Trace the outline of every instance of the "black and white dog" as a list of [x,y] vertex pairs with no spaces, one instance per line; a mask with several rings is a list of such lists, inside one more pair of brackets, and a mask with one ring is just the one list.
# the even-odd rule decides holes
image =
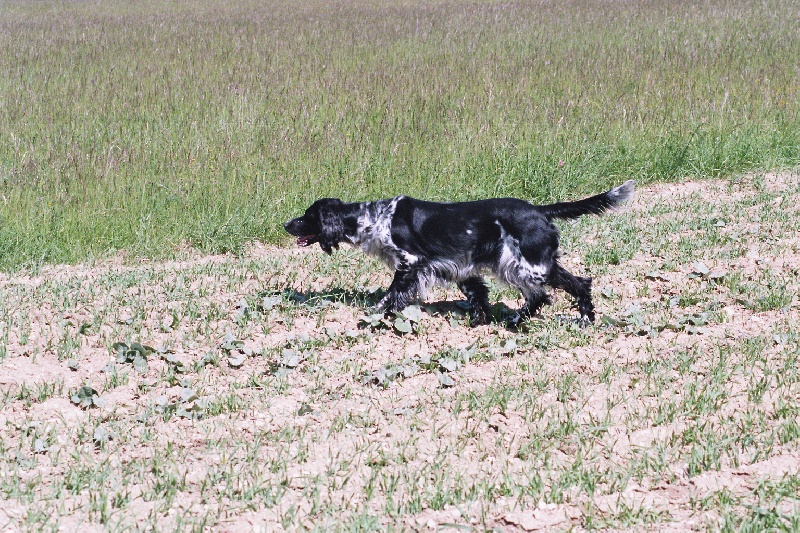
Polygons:
[[552,219],[573,219],[588,214],[599,214],[629,199],[635,190],[630,180],[608,191],[579,201],[537,206],[523,200],[511,198],[493,199],[456,203],[440,203],[423,201],[403,196],[373,202],[349,203],[327,198],[314,202],[302,216],[291,220],[284,225],[286,231],[297,238],[297,245],[308,246],[317,242],[328,255],[342,242],[361,247],[367,253],[377,256],[395,270],[394,279],[378,306],[386,312],[400,311],[429,286],[438,281],[455,282],[473,309],[473,323],[485,323],[489,318],[488,288],[481,276],[484,271],[490,271],[499,279],[520,290],[526,299],[525,304],[511,321],[514,325],[521,319],[538,313],[543,306],[552,302],[544,289],[544,285],[562,289],[574,297],[583,323],[593,322],[595,317],[591,294],[591,278],[576,277],[558,263],[559,232]]

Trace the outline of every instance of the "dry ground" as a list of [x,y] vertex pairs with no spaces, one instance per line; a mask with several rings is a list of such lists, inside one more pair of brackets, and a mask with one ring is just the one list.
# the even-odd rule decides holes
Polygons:
[[[364,320],[365,308],[389,282],[387,271],[355,250],[339,251],[330,259],[319,251],[256,246],[243,256],[186,257],[183,261],[154,263],[121,257],[91,265],[52,267],[0,277],[0,530],[210,529],[222,531],[264,531],[278,528],[341,529],[583,530],[796,529],[800,526],[800,391],[798,307],[800,192],[797,174],[782,173],[642,188],[633,203],[616,213],[563,226],[565,259],[570,271],[594,275],[598,325],[582,330],[564,319],[574,314],[562,293],[553,306],[516,333],[497,324],[470,328],[454,290],[438,290],[405,322]],[[511,291],[494,285],[492,297],[513,308],[521,303]]]

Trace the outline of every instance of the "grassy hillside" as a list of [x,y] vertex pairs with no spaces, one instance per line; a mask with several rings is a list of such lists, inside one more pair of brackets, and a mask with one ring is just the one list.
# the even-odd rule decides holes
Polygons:
[[23,0],[0,3],[0,265],[0,269],[92,259],[121,248],[139,256],[170,256],[185,243],[208,252],[238,250],[248,241],[282,242],[281,223],[317,196],[334,195],[356,200],[405,193],[432,199],[454,200],[508,194],[543,201],[583,195],[632,176],[641,182],[687,176],[705,177],[800,165],[800,70],[800,11],[791,0],[696,2],[441,2],[317,1],[53,2]]

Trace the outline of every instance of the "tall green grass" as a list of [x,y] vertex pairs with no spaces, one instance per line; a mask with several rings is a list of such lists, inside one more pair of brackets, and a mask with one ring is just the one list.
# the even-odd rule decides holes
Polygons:
[[105,2],[17,0],[0,5],[0,269],[90,259],[122,248],[147,256],[169,256],[184,242],[205,251],[236,250],[251,239],[281,242],[281,223],[318,196],[333,195],[354,201],[403,193],[441,201],[510,194],[542,202],[589,193],[631,177],[643,182],[686,176],[711,176],[800,165],[800,31],[800,10],[793,0],[691,2],[678,0],[639,2],[540,1],[516,3],[449,1],[183,1]]

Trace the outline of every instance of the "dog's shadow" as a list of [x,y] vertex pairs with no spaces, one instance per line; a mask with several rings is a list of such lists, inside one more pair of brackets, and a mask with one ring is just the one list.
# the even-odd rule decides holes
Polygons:
[[[372,291],[366,290],[351,290],[334,287],[330,287],[321,291],[298,291],[293,288],[288,288],[263,292],[259,296],[265,303],[271,301],[273,305],[279,301],[292,305],[308,307],[324,307],[332,303],[339,303],[360,309],[366,314],[376,312],[375,307],[387,292],[383,288]],[[433,317],[462,319],[471,317],[471,308],[466,300],[439,300],[431,302],[414,302]],[[516,329],[516,325],[510,324],[509,319],[517,313],[500,301],[492,306],[491,313],[491,323],[501,324],[511,329]]]
[[310,307],[323,307],[331,303],[341,303],[353,307],[369,308],[376,305],[384,295],[385,291],[348,290],[339,288],[330,288],[320,291],[298,291],[290,287],[280,290],[264,291],[258,295],[265,301],[270,301],[274,303],[281,301],[286,304]]

